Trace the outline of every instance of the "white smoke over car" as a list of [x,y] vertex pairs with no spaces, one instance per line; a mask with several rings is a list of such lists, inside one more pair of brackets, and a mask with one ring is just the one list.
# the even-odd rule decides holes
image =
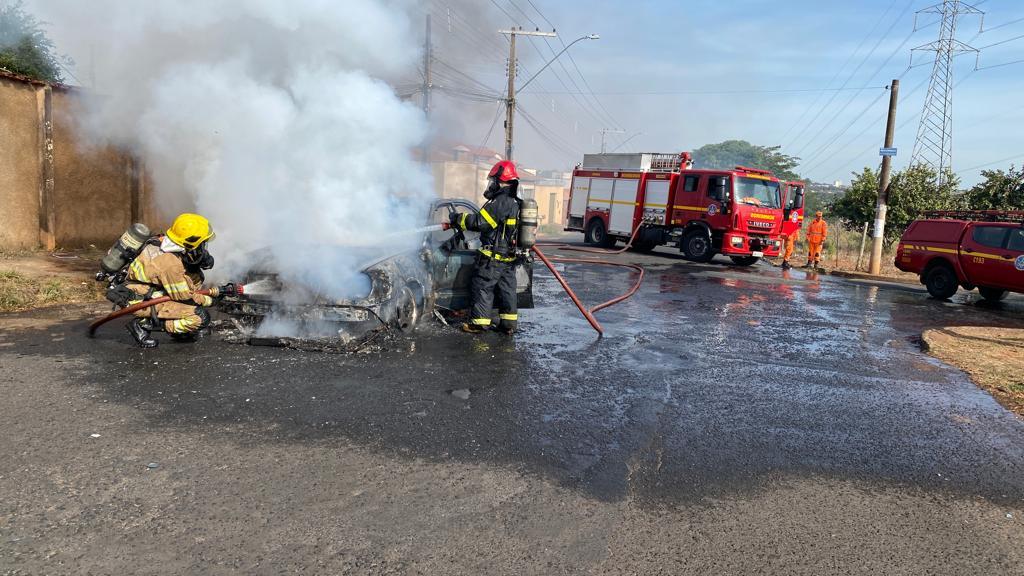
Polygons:
[[[249,267],[248,253],[270,246],[282,280],[312,286],[335,298],[358,295],[370,288],[357,266],[366,256],[347,258],[344,250],[317,250],[315,246],[367,246],[397,229],[418,227],[434,188],[428,170],[413,159],[411,153],[428,131],[421,110],[397,97],[386,81],[415,70],[421,51],[408,14],[413,4],[389,0],[220,0],[214,1],[38,0],[28,6],[50,25],[60,47],[94,59],[88,66],[98,72],[98,97],[92,99],[82,123],[97,143],[112,143],[136,150],[153,178],[157,203],[167,215],[190,209],[209,217],[218,235],[211,248],[217,259],[216,277],[225,279]],[[419,238],[390,235],[389,242],[416,242]]]

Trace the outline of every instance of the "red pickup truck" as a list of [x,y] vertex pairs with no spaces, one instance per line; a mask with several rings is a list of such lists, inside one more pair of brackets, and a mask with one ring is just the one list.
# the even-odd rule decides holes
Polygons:
[[894,266],[903,271],[917,273],[931,295],[939,299],[946,299],[954,295],[960,286],[969,290],[977,287],[982,297],[991,301],[1001,300],[1008,291],[1024,293],[1024,212],[1002,211],[939,211],[925,213],[925,217],[913,222],[904,233],[897,248]]

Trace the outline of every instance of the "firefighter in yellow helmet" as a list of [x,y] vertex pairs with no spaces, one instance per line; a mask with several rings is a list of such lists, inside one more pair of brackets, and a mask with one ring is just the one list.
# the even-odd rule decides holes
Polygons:
[[164,235],[153,238],[129,266],[126,285],[136,296],[129,304],[166,295],[172,300],[136,312],[136,316],[128,325],[128,330],[138,345],[143,348],[155,348],[159,342],[151,336],[151,331],[164,330],[178,341],[194,341],[202,329],[210,324],[210,316],[206,308],[212,306],[218,290],[212,287],[210,295],[195,294],[201,289],[204,278],[203,271],[212,268],[214,261],[207,249],[208,242],[216,236],[208,220],[196,214],[185,213],[178,216]]

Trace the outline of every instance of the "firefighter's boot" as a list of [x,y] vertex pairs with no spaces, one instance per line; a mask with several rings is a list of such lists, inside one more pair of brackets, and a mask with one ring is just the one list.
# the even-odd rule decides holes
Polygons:
[[781,265],[782,270],[788,270],[792,268],[792,267],[788,260],[784,260]]
[[149,319],[139,318],[133,318],[127,325],[127,329],[139,347],[146,349],[154,348],[158,346],[158,341],[149,334],[153,329],[152,324]]

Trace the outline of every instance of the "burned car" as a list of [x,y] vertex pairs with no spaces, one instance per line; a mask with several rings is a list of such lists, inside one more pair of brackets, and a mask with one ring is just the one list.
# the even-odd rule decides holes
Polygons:
[[[347,329],[356,331],[382,325],[397,327],[404,331],[412,330],[422,318],[437,309],[449,314],[470,308],[470,283],[480,243],[478,233],[470,231],[433,230],[422,233],[422,243],[418,248],[367,260],[359,268],[368,280],[368,294],[358,298],[337,298],[329,296],[330,290],[307,285],[284,285],[277,275],[281,268],[271,255],[254,258],[256,264],[246,273],[244,283],[270,285],[273,289],[224,297],[220,303],[220,310],[253,326],[284,319],[293,324],[329,326],[330,330]],[[445,199],[432,202],[424,227],[448,222],[451,212],[478,212],[478,207],[471,200]],[[518,307],[533,308],[533,259],[528,255],[517,269]],[[360,257],[360,249],[338,248],[350,256]]]

